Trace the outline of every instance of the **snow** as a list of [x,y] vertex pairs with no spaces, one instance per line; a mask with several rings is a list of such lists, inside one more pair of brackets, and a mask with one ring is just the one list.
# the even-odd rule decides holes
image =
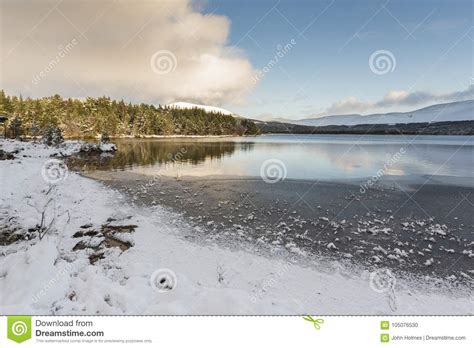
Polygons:
[[[228,248],[210,243],[188,241],[184,236],[195,236],[196,232],[181,217],[157,205],[147,208],[134,206],[123,196],[99,183],[73,172],[55,179],[53,184],[46,182],[41,170],[54,153],[70,154],[82,145],[78,142],[67,142],[60,150],[39,144],[0,140],[0,147],[7,151],[18,149],[17,159],[0,161],[0,227],[10,229],[14,227],[27,231],[41,221],[41,213],[45,212],[46,224],[51,227],[41,240],[32,234],[31,238],[0,247],[0,314],[63,314],[294,314],[309,313],[332,314],[472,314],[472,306],[467,293],[427,284],[417,285],[408,279],[397,278],[393,291],[374,290],[373,279],[377,277],[377,270],[362,270],[350,269],[336,262],[318,259],[303,263],[299,254],[274,257],[252,253],[238,248]],[[112,218],[114,226],[137,225],[136,230],[123,238],[134,245],[123,251],[119,248],[107,248],[104,258],[91,265],[89,261],[90,249],[71,251],[79,239],[71,237],[79,231],[104,225]],[[156,287],[155,277],[166,275],[166,289]],[[51,171],[50,175],[61,175],[62,171]],[[100,244],[100,240],[90,239],[94,245]]]
[[424,264],[427,266],[429,266],[433,264],[434,260],[435,259],[431,258],[427,260],[426,260]]
[[296,120],[285,120],[281,119],[276,121],[301,125],[314,126],[342,125],[375,124],[385,124],[429,122],[457,121],[474,120],[474,100],[469,100],[465,101],[444,104],[439,104],[408,112],[395,112],[383,114],[359,115],[360,114],[338,115],[334,115],[317,118],[312,118]]
[[103,152],[113,152],[117,150],[117,148],[115,144],[109,143],[100,143],[99,145],[99,149]]
[[230,111],[227,110],[219,107],[213,106],[204,105],[196,104],[185,102],[174,102],[176,103],[167,104],[168,107],[180,109],[190,109],[197,108],[202,109],[208,112],[219,113],[221,113],[225,115],[230,115],[234,116],[235,114]]

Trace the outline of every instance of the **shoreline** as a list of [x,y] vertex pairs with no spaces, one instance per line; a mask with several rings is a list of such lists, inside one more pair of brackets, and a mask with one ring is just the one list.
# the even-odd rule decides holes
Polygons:
[[[57,156],[58,151],[69,157],[81,143],[67,142],[58,149],[37,143],[0,140],[0,147],[7,152],[15,151],[16,159],[0,161],[2,180],[10,184],[0,186],[0,233],[12,233],[21,238],[0,247],[0,287],[2,291],[0,310],[1,314],[58,315],[90,314],[109,315],[125,314],[134,315],[206,315],[275,315],[317,313],[321,315],[442,314],[472,314],[468,288],[452,286],[452,281],[412,281],[406,278],[384,273],[384,268],[353,269],[340,262],[317,257],[306,265],[301,261],[304,256],[277,245],[271,253],[253,253],[242,249],[240,243],[223,247],[216,238],[205,238],[191,221],[158,204],[143,207],[125,194],[70,170],[57,182],[47,181],[43,173],[44,164],[65,159]],[[171,269],[178,279],[176,287],[166,293],[156,292],[153,286],[156,270]],[[40,239],[34,227],[40,221],[43,208],[47,213],[48,224],[53,217],[51,227]],[[48,194],[54,200],[54,206],[48,206]]]
[[[391,133],[387,134],[343,133],[260,133],[262,134],[246,135],[231,134],[225,135],[181,135],[177,134],[163,135],[109,135],[110,139],[171,139],[175,138],[179,139],[194,138],[250,138],[272,136],[287,136],[291,135],[298,136],[345,136],[350,137],[356,135],[378,136],[390,138],[391,137],[398,137],[402,134]],[[474,135],[470,134],[404,134],[408,136],[414,136],[422,138],[425,137],[473,137]],[[76,140],[80,141],[95,140],[100,140],[101,136],[100,134],[93,136],[86,136],[82,137],[78,136],[64,136],[64,139],[72,141]],[[34,137],[30,135],[23,135],[22,139],[28,141],[41,138],[39,137]]]
[[[472,285],[472,280],[468,274],[474,272],[470,267],[473,259],[468,256],[473,244],[469,231],[474,225],[467,206],[463,205],[450,217],[442,219],[458,201],[454,193],[467,195],[473,192],[474,188],[438,183],[423,185],[420,190],[419,183],[408,182],[403,189],[398,183],[395,190],[388,179],[361,195],[358,184],[345,182],[321,182],[302,180],[287,180],[273,185],[264,183],[261,178],[189,177],[172,178],[163,176],[155,177],[125,171],[105,172],[81,173],[129,196],[133,203],[139,206],[162,205],[181,215],[196,226],[202,236],[225,243],[229,240],[282,247],[292,253],[302,256],[320,255],[334,259],[353,261],[364,267],[387,267],[399,274],[406,272],[422,277],[426,276],[452,279],[453,284],[462,283]],[[408,200],[407,192],[416,195]]]

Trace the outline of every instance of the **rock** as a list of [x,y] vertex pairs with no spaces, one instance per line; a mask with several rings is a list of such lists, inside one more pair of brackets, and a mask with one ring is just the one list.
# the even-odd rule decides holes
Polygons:
[[89,143],[85,143],[80,147],[79,152],[84,153],[92,154],[109,153],[115,152],[117,150],[117,146],[114,144],[109,143],[107,144],[102,143],[98,144]]
[[13,153],[5,151],[1,149],[0,150],[0,160],[11,160],[15,159],[15,155],[14,157]]
[[89,256],[89,260],[92,265],[96,263],[98,260],[103,259],[104,259],[104,253],[99,253],[97,254],[93,254]]

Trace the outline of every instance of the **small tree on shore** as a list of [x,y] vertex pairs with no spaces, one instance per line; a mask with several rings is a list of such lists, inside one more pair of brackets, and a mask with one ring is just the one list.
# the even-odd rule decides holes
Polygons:
[[101,135],[100,142],[104,144],[106,144],[110,142],[110,137],[108,133],[106,132],[108,131],[103,131]]
[[37,123],[33,123],[31,126],[30,131],[31,136],[32,136],[34,141],[36,142],[37,137],[40,135],[40,128],[35,124]]
[[57,146],[63,142],[64,140],[62,133],[62,130],[58,127],[48,127],[44,132],[42,138],[43,143],[44,143],[49,146]]
[[13,138],[18,138],[21,136],[22,130],[22,122],[20,118],[18,117],[16,117],[10,122],[9,127],[10,136]]

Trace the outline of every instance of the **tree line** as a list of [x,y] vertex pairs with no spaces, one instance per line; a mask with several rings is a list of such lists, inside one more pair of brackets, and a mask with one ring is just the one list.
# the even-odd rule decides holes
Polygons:
[[6,116],[5,129],[6,135],[11,137],[26,136],[36,137],[41,136],[52,129],[59,129],[65,137],[94,137],[105,134],[112,136],[182,135],[254,135],[260,132],[253,121],[213,112],[208,112],[200,108],[186,109],[179,109],[161,105],[157,106],[143,103],[135,104],[112,100],[108,97],[93,98],[89,97],[84,100],[64,98],[59,95],[35,99],[6,95],[2,89],[0,95],[0,116]]

